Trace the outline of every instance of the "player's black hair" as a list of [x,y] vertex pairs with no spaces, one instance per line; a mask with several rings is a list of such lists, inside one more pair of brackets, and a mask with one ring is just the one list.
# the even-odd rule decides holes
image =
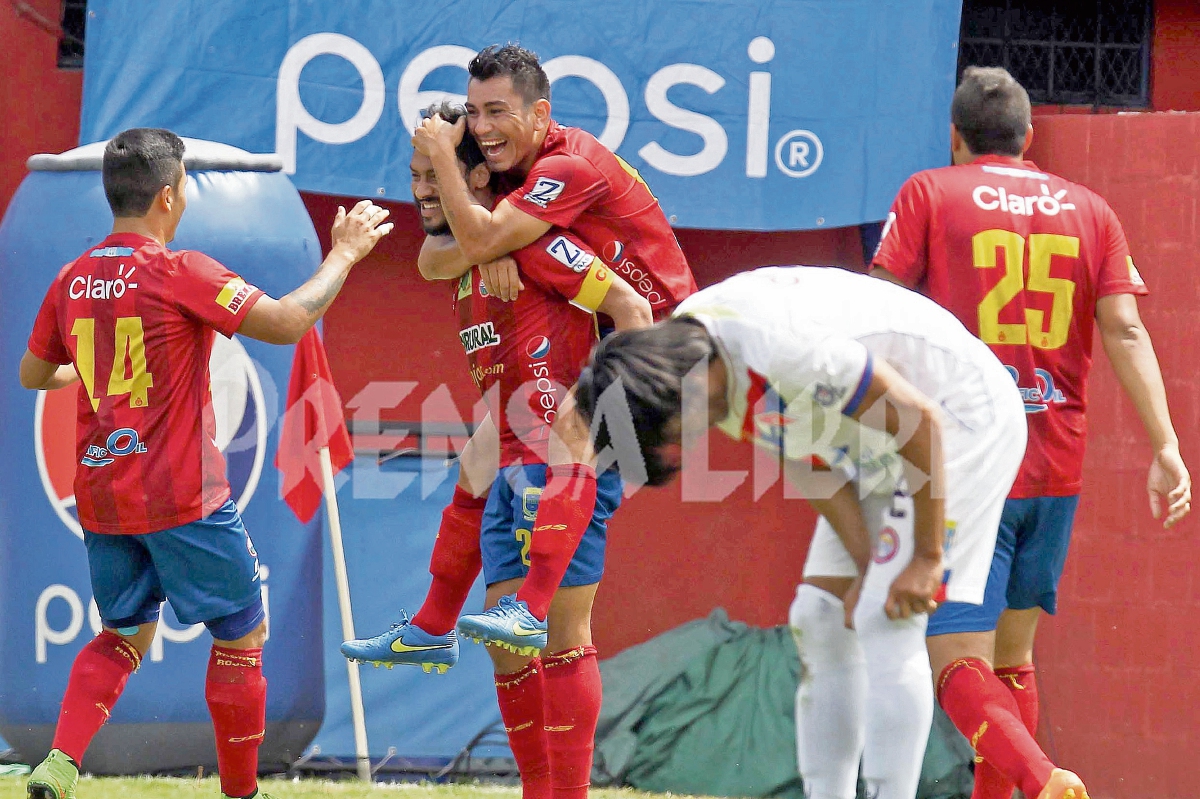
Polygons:
[[[456,157],[466,165],[469,172],[479,165],[487,162],[472,134],[468,130],[456,150]],[[453,124],[466,115],[465,106],[446,100],[432,104],[422,111],[422,118],[428,118],[436,115],[440,116],[449,123]]]
[[105,147],[102,163],[102,180],[106,196],[114,217],[141,217],[147,214],[155,197],[164,186],[179,187],[183,172],[184,142],[170,130],[151,128],[133,128],[119,133]]
[[985,67],[970,66],[964,70],[961,81],[954,94],[951,106],[952,122],[973,154],[977,156],[990,154],[1020,156],[1031,117],[1031,104],[1026,90],[1002,67]]
[[[622,459],[620,436],[612,427],[624,414],[609,412],[600,406],[608,400],[604,395],[612,386],[623,392],[633,432],[647,471],[647,485],[660,486],[669,482],[679,470],[679,464],[666,462],[662,456],[662,446],[678,442],[668,429],[678,424],[682,414],[683,384],[685,376],[700,363],[709,363],[718,356],[716,345],[706,328],[694,319],[672,318],[648,328],[611,334],[598,344],[576,383],[575,398],[580,414],[596,432],[595,448],[598,453],[611,444],[617,449],[618,467]],[[599,410],[599,425],[594,424]]]
[[469,63],[468,70],[471,79],[485,81],[495,77],[509,77],[515,90],[521,95],[527,106],[539,99],[550,100],[550,81],[542,67],[536,54],[517,45],[511,43],[503,46],[491,45],[480,51]]

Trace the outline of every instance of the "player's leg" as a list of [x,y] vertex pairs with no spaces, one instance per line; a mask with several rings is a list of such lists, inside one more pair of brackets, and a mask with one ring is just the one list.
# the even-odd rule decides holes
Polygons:
[[31,799],[71,799],[74,795],[79,765],[89,744],[109,717],[131,674],[137,670],[153,639],[164,594],[150,556],[139,536],[98,535],[85,533],[93,592],[104,627],[76,656],[70,673],[49,755],[31,774],[27,789]]
[[891,621],[883,611],[891,584],[912,559],[914,549],[912,501],[903,493],[891,495],[871,495],[862,500],[863,515],[873,539],[872,559],[854,614],[855,628],[864,653],[868,680],[865,735],[862,772],[868,795],[880,799],[913,799],[916,793],[933,716],[934,701],[931,670],[925,643],[927,616],[921,615]]
[[594,751],[594,741],[602,700],[602,687],[595,646],[591,634],[591,615],[598,583],[583,585],[566,585],[571,576],[570,570],[563,585],[553,598],[548,613],[549,632],[547,650],[541,657],[545,678],[545,724],[551,771],[551,782],[555,799],[582,799],[587,796]]
[[444,509],[430,561],[431,585],[421,609],[411,619],[402,609],[399,621],[382,634],[344,642],[341,647],[342,654],[349,659],[392,667],[397,664],[420,666],[426,672],[444,673],[458,661],[459,646],[454,626],[481,567],[479,540],[487,503],[487,488],[495,480],[499,445],[498,433],[489,414],[461,452],[459,477],[450,504]]
[[996,624],[1005,605],[1010,567],[1004,546],[996,547],[1006,495],[1022,458],[1025,429],[1023,421],[1005,402],[996,404],[1000,413],[994,423],[977,435],[953,431],[946,439],[948,458],[946,469],[947,498],[946,601],[929,619],[928,644],[938,700],[951,720],[973,746],[978,757],[987,761],[1032,799],[1081,799],[1086,795],[1081,781],[1069,772],[1055,769],[1026,728],[1012,693],[993,671]]
[[799,772],[809,799],[854,799],[864,743],[867,687],[867,673],[864,655],[855,631],[845,627],[843,599],[858,571],[827,519],[820,518],[804,567],[804,579],[790,608],[789,621],[802,666],[795,704]]
[[205,698],[213,723],[222,794],[231,797],[250,797],[258,793],[257,773],[258,751],[265,733],[267,682],[263,674],[263,648],[267,635],[257,553],[233,501],[229,501],[202,520],[146,536],[146,541],[167,596],[181,624],[204,623],[213,637],[205,683]]

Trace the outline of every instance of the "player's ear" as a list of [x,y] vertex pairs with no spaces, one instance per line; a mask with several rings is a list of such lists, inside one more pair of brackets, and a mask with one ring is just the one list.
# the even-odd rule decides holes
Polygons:
[[170,185],[165,185],[160,189],[155,201],[160,211],[170,212],[177,200],[177,195],[176,188]]
[[1028,124],[1022,147],[1022,157],[1032,144],[1034,133],[1032,124]]
[[551,105],[548,99],[540,98],[534,102],[532,109],[534,116],[534,125],[536,130],[544,130],[548,128],[551,115]]
[[469,173],[467,177],[468,185],[471,191],[476,191],[486,187],[489,183],[491,179],[491,174],[485,162],[475,166]]

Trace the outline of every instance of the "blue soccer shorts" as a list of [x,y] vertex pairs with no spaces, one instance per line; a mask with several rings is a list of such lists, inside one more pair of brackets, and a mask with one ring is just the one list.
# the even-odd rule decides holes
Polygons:
[[85,533],[92,587],[99,613],[105,626],[120,630],[159,620],[161,602],[169,600],[179,621],[185,624],[205,623],[215,639],[232,641],[251,633],[265,618],[257,554],[232,499],[208,517],[192,523],[140,536]]
[[[487,585],[525,577],[529,569],[529,555],[533,529],[541,494],[545,486],[547,467],[543,464],[515,465],[502,468],[490,490],[482,521],[481,548],[484,578]],[[604,568],[607,522],[622,501],[623,482],[614,468],[597,475],[597,498],[591,522],[580,543],[561,583],[562,587],[590,585],[600,582]]]
[[982,605],[946,603],[930,618],[929,635],[959,632],[980,632],[994,630],[1004,609],[1023,610],[1039,607],[1049,614],[1056,613],[1058,586],[1064,567],[1079,496],[1043,497],[1006,500],[999,527],[995,550]]

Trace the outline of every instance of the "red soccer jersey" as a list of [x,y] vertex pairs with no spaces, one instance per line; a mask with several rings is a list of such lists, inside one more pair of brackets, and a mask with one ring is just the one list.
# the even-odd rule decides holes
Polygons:
[[209,376],[209,359],[215,331],[231,337],[262,292],[198,251],[171,251],[143,235],[115,233],[62,269],[52,284],[39,311],[28,345],[34,355],[53,364],[73,363],[81,379],[77,402],[77,466],[74,489],[81,526],[93,534],[145,534],[186,524],[208,516],[230,497],[223,458],[214,441],[215,427]]
[[1026,456],[1010,496],[1014,498],[1079,494],[1086,435],[1085,413],[1088,376],[1092,360],[1093,322],[1098,298],[1119,293],[1144,294],[1148,292],[1134,266],[1121,225],[1106,201],[1086,188],[1040,170],[1031,162],[989,155],[970,164],[918,172],[903,185],[893,205],[873,265],[884,268],[911,287],[916,287],[955,314],[968,329],[981,338],[1007,367],[1021,389],[1030,430]]
[[500,435],[501,467],[517,462],[546,463],[548,432],[565,393],[576,381],[598,337],[594,313],[613,282],[612,270],[574,237],[553,230],[534,243],[511,254],[519,265],[525,287],[514,302],[503,302],[486,294],[476,268],[463,275],[456,287],[454,304],[460,320],[460,338],[468,357],[471,376],[483,394]]
[[656,318],[665,318],[675,306],[697,289],[691,270],[663,211],[637,171],[584,130],[561,126],[552,121],[536,161],[520,187],[512,187],[506,198],[514,207],[534,217],[571,231],[649,301]]

